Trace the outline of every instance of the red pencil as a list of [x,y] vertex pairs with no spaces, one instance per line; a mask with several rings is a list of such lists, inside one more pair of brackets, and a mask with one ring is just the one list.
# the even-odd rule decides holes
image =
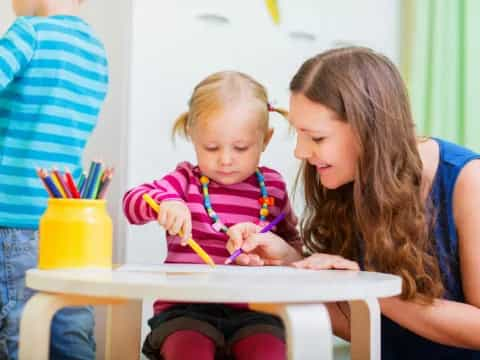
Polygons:
[[73,178],[71,174],[68,169],[69,168],[65,168],[65,174],[66,184],[68,187],[73,198],[80,198],[80,194],[76,186]]

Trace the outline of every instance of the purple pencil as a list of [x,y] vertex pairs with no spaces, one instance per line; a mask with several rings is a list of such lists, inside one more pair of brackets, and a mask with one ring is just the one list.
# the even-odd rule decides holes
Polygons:
[[[273,228],[275,226],[281,221],[283,220],[287,213],[283,212],[282,212],[271,222],[261,229],[259,233],[265,233],[271,231]],[[225,264],[229,264],[233,262],[239,255],[243,253],[243,251],[240,247],[239,249],[235,250],[227,260],[226,258]]]

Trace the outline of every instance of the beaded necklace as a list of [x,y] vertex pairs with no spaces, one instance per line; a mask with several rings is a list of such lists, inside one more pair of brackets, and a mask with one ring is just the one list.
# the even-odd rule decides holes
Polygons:
[[[228,231],[228,227],[224,225],[212,207],[210,198],[208,190],[208,186],[210,181],[208,177],[203,174],[200,179],[204,201],[204,206],[209,216],[213,221],[212,227],[217,231],[226,233]],[[273,198],[268,196],[267,188],[266,188],[263,175],[259,169],[257,168],[255,173],[257,178],[260,189],[261,195],[259,199],[261,206],[259,212],[259,216],[260,222],[266,221],[269,211],[268,206],[273,204]]]

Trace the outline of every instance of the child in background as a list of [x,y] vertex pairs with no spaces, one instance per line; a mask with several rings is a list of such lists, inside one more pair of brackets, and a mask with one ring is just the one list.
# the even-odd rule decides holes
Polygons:
[[[0,302],[2,307],[0,315],[0,359],[16,359],[18,355],[18,341],[19,321],[24,304],[32,296],[32,291],[25,287],[25,271],[37,265],[37,231],[40,217],[46,206],[48,195],[36,173],[36,168],[68,167],[77,179],[81,172],[82,154],[88,138],[95,127],[100,109],[106,95],[108,80],[107,62],[104,47],[89,25],[77,16],[81,0],[13,0],[12,5],[18,18],[0,40],[0,269]],[[87,307],[65,309],[57,313],[53,320],[50,353],[51,359],[95,359],[94,320],[92,309]]]
[[[222,72],[211,75],[197,85],[189,103],[189,111],[180,116],[173,129],[173,135],[180,133],[192,141],[196,153],[198,165],[182,162],[176,169],[159,180],[133,188],[124,195],[124,213],[131,224],[142,224],[157,220],[166,229],[168,248],[167,263],[202,263],[201,259],[188,247],[184,246],[191,235],[217,264],[223,263],[230,255],[226,248],[228,228],[238,222],[250,221],[262,225],[282,212],[286,213],[286,219],[278,225],[275,232],[294,246],[299,245],[300,241],[296,226],[296,218],[291,209],[285,183],[279,173],[267,167],[259,167],[260,155],[265,149],[273,133],[268,124],[269,111],[283,112],[269,106],[266,91],[263,86],[248,76],[237,72]],[[273,316],[248,310],[247,305],[201,304],[167,304],[159,299],[154,305],[154,317],[149,321],[151,332],[144,343],[143,352],[151,359],[212,360],[224,354],[240,359],[284,359],[286,355],[282,322]],[[160,204],[159,216],[142,200],[142,194],[148,194]],[[182,238],[174,236],[183,230]]]

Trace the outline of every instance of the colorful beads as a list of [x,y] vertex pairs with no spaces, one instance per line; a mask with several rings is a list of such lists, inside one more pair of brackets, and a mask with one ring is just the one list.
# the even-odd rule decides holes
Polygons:
[[266,196],[268,197],[262,197],[258,199],[259,203],[263,206],[265,204],[269,206],[273,206],[275,202],[275,201],[274,197],[270,197]]
[[[213,209],[210,198],[208,189],[208,185],[210,181],[208,177],[203,174],[200,178],[200,182],[202,187],[202,191],[204,199],[204,206],[209,216],[213,221],[212,227],[217,231],[220,231],[225,233],[228,231],[228,227],[222,223],[218,216]],[[274,202],[274,198],[268,196],[267,188],[266,188],[263,174],[262,174],[258,168],[256,171],[256,176],[259,184],[261,196],[259,200],[261,207],[259,212],[259,216],[260,222],[266,221],[267,217],[269,214],[268,205],[273,206]]]

